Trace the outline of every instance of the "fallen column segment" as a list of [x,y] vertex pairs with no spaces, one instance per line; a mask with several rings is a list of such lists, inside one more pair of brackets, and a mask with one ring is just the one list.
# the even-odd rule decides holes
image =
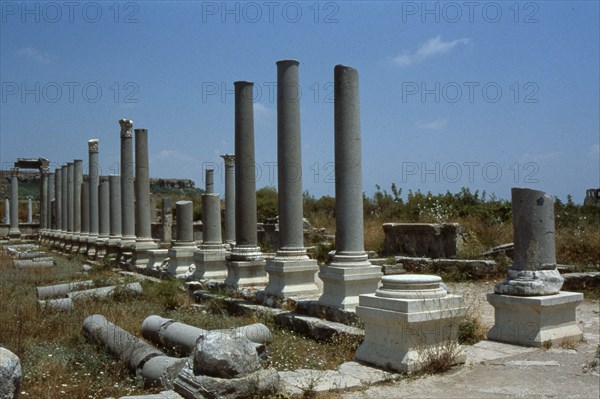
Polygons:
[[167,357],[164,353],[107,320],[104,316],[97,314],[86,318],[83,323],[83,331],[89,339],[94,340],[106,346],[111,353],[125,362],[130,369],[135,371],[137,376],[143,379],[146,386],[154,386],[161,385],[166,388],[172,388],[172,382],[183,367],[187,359]]

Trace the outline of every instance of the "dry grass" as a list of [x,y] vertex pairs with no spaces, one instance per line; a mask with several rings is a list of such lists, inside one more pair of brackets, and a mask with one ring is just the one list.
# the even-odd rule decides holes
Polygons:
[[273,331],[274,341],[269,348],[272,366],[280,370],[290,370],[300,368],[334,369],[340,364],[353,358],[356,347],[361,343],[342,337],[338,337],[329,342],[320,343],[275,326],[271,319],[230,315],[224,306],[217,301],[202,308],[197,307],[178,281],[164,281],[160,283],[143,282],[144,294],[137,296],[118,294],[112,298],[100,300],[78,301],[73,312],[38,311],[34,287],[74,280],[93,279],[98,286],[115,283],[115,274],[106,268],[97,268],[89,275],[80,274],[81,259],[71,260],[59,258],[57,267],[42,269],[14,269],[8,258],[0,254],[0,302],[0,318],[2,325],[0,332],[0,344],[19,356],[23,369],[22,398],[101,398],[158,392],[156,389],[144,389],[134,375],[118,359],[114,359],[105,349],[86,341],[82,333],[83,320],[90,314],[100,314],[124,329],[139,336],[141,324],[147,316],[155,314],[207,329],[236,327],[262,321]]

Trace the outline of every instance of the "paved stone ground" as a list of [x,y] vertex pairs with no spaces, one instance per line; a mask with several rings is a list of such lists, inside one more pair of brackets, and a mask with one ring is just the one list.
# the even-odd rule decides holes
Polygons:
[[[442,375],[431,375],[418,378],[406,378],[396,382],[373,386],[351,392],[341,393],[340,397],[346,399],[381,398],[472,398],[476,399],[497,398],[599,398],[600,392],[599,369],[587,370],[586,365],[594,359],[600,340],[600,325],[599,321],[600,305],[598,300],[586,300],[578,307],[577,318],[584,332],[584,342],[580,343],[573,349],[559,347],[547,349],[527,348],[485,341],[467,348],[467,364]],[[479,311],[482,321],[488,325],[493,324],[493,309],[485,299],[485,294],[493,291],[493,283],[448,284],[451,292],[463,294],[468,304]]]

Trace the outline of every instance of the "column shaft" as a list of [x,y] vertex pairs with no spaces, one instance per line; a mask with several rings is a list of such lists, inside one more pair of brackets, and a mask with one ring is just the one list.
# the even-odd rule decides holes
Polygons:
[[53,221],[54,220],[53,215],[53,209],[52,204],[56,197],[55,190],[55,173],[48,173],[47,197],[46,208],[46,229],[51,230],[55,228]]
[[74,213],[75,209],[74,202],[74,162],[68,162],[67,165],[67,231],[72,234],[74,230]]
[[179,244],[191,245],[194,240],[193,233],[193,205],[192,201],[176,201],[177,233],[177,239],[175,243],[176,245]]
[[253,100],[253,82],[238,81],[234,83],[235,89],[235,173],[236,207],[236,248],[250,247],[257,247],[257,224],[256,199],[255,158],[254,135]]
[[213,247],[222,248],[221,227],[220,196],[217,194],[211,193],[213,194],[202,194],[202,207],[203,239],[202,248],[207,249]]
[[61,189],[62,194],[61,197],[61,214],[62,212],[61,228],[60,228],[62,232],[67,232],[68,228],[68,194],[69,190],[68,179],[68,164],[62,166],[61,171],[61,182],[62,180]]
[[89,178],[89,232],[90,240],[94,241],[98,237],[99,229],[98,197],[99,183],[99,165],[98,150],[99,140],[93,139],[88,141],[89,171],[88,170]]
[[360,117],[358,73],[355,69],[337,64],[334,73],[334,90],[335,102],[334,106],[335,154],[336,232],[336,254],[351,255],[364,254],[363,211],[362,173],[361,150]]
[[48,218],[47,213],[49,198],[48,194],[49,184],[49,170],[46,168],[41,168],[41,177],[40,204],[40,212],[39,210],[40,218],[40,230],[44,230],[48,229]]
[[132,131],[133,121],[123,119],[119,121],[121,128],[121,204],[122,226],[122,241],[131,241],[135,240],[135,213],[134,178],[133,143],[133,133]]
[[109,186],[109,181],[105,181],[100,184],[98,190],[99,219],[98,230],[99,238],[108,238],[110,231],[110,226],[109,203],[110,199]]
[[302,171],[301,152],[300,94],[298,67],[299,63],[294,60],[277,61],[277,127],[278,179],[279,231],[279,247],[278,256],[296,256],[306,254],[303,237]]
[[110,238],[116,239],[121,237],[122,230],[121,229],[121,225],[122,221],[121,216],[121,191],[120,176],[116,175],[110,175],[109,178],[110,204]]
[[62,220],[63,216],[62,209],[62,175],[63,170],[60,168],[55,168],[55,201],[54,205],[55,211],[55,217],[54,224],[53,228],[59,232],[62,228]]
[[235,214],[235,155],[225,154],[220,156],[224,159],[225,177],[225,241],[230,244],[235,242],[236,231]]
[[148,139],[148,133],[147,129],[135,129],[135,168],[136,172],[135,179],[135,201],[136,235],[138,239],[146,239],[151,238],[150,194],[149,181]]
[[73,200],[74,204],[73,231],[78,234],[81,232],[81,193],[83,182],[83,160],[76,160],[75,159],[73,169],[74,167]]
[[18,181],[18,177],[17,173],[18,171],[15,167],[11,172],[11,197],[10,212],[11,216],[10,219],[10,223],[9,236],[16,237],[20,236],[19,221],[19,206]]
[[207,194],[214,193],[214,170],[212,169],[206,169],[205,172],[205,191]]

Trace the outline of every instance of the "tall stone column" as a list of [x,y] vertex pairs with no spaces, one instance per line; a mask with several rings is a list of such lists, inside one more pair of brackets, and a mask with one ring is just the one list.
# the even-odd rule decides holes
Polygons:
[[80,240],[81,244],[80,251],[83,255],[87,255],[88,244],[89,242],[90,220],[89,216],[90,216],[89,208],[90,198],[90,193],[89,176],[85,176],[84,180],[81,186],[81,205],[80,209],[81,219],[81,227]]
[[5,197],[4,206],[4,223],[6,224],[10,224],[10,200],[8,196]]
[[221,229],[221,206],[219,194],[213,193],[202,195],[202,211],[203,241],[199,250],[194,252],[193,258],[194,266],[194,278],[199,279],[222,280],[227,277],[227,271],[225,263],[227,252],[222,242]]
[[54,177],[55,175],[54,184],[55,195],[54,208],[54,213],[55,215],[53,229],[55,230],[55,234],[61,230],[62,222],[62,168],[55,168]]
[[11,171],[11,193],[10,216],[10,220],[9,237],[14,238],[19,238],[21,234],[19,227],[19,211],[18,176],[18,168],[12,168]]
[[75,252],[84,249],[85,251],[87,242],[81,238],[81,193],[83,182],[83,160],[74,160],[73,188],[74,215],[73,218],[73,245],[70,251]]
[[109,205],[110,199],[109,184],[108,180],[106,178],[98,180],[100,181],[98,189],[98,237],[96,243],[96,259],[101,259],[107,254],[107,246],[110,230],[110,224]]
[[27,196],[27,223],[30,224],[33,222],[33,213],[32,200],[32,196]]
[[319,290],[315,283],[315,275],[318,269],[316,260],[309,259],[304,245],[303,228],[303,208],[301,144],[300,94],[299,75],[298,70],[299,62],[295,60],[283,60],[277,62],[277,112],[278,192],[279,216],[279,246],[275,258],[267,261],[266,270],[269,274],[269,283],[265,290],[265,294],[280,298],[313,296],[318,294]]
[[168,251],[169,263],[168,272],[173,275],[186,273],[193,261],[192,259],[193,253],[197,248],[194,241],[193,230],[193,205],[192,201],[176,201],[176,212],[177,238],[174,242],[172,247]]
[[121,190],[120,175],[109,175],[109,189],[110,197],[109,201],[110,219],[110,228],[109,237],[107,245],[107,255],[117,254],[118,243],[120,242],[122,232],[121,225],[122,221],[121,214]]
[[205,193],[209,194],[214,193],[214,170],[212,169],[206,169],[205,172]]
[[225,242],[231,245],[235,244],[235,236],[236,232],[235,221],[235,155],[229,154],[224,154],[220,156],[224,159],[225,175]]
[[364,248],[361,143],[359,92],[358,73],[356,69],[338,64],[334,70],[334,122],[336,222],[336,251],[332,261],[327,265],[321,266],[319,276],[323,282],[323,294],[319,300],[322,305],[345,309],[354,309],[358,304],[359,295],[375,293],[382,274],[379,266],[371,266]]
[[60,203],[62,218],[61,217],[60,235],[60,248],[64,250],[66,247],[68,235],[68,170],[68,164],[64,164],[61,168],[61,205]]
[[67,162],[67,216],[66,243],[65,251],[70,253],[72,246],[73,242],[74,216],[74,162]]
[[40,202],[40,222],[39,231],[42,233],[41,236],[44,237],[46,236],[48,227],[48,213],[47,213],[49,198],[48,194],[49,184],[49,169],[46,167],[42,167],[40,171],[41,173],[41,179]]
[[225,284],[234,289],[242,286],[261,285],[266,283],[263,255],[257,244],[257,222],[254,133],[253,102],[253,82],[238,81],[234,83],[235,89],[235,156],[236,208],[236,245],[229,256],[227,264],[228,274]]
[[125,251],[130,250],[132,245],[135,241],[135,212],[134,179],[133,142],[133,121],[124,119],[120,119],[119,123],[121,128],[120,134],[121,140],[120,168],[121,174],[120,178],[121,188],[121,210],[122,220],[121,224],[122,228],[121,246]]
[[89,231],[87,256],[93,259],[96,255],[96,243],[99,233],[99,216],[98,203],[99,199],[98,195],[99,189],[99,139],[92,139],[88,141],[88,156],[89,162],[88,166],[89,186]]
[[135,216],[136,240],[132,262],[137,267],[145,267],[148,262],[148,254],[145,252],[150,249],[155,249],[159,246],[152,240],[151,231],[150,196],[149,162],[148,153],[148,133],[147,129],[135,129]]
[[495,309],[495,325],[488,333],[488,338],[495,340],[528,346],[541,346],[549,340],[554,344],[559,344],[565,339],[581,340],[583,334],[576,323],[576,307],[583,299],[582,293],[560,292],[564,280],[556,268],[555,248],[554,197],[542,191],[512,187],[512,203],[514,238],[514,247],[513,264],[508,271],[508,275],[504,281],[495,285],[493,294],[488,294],[487,299]]
[[46,211],[46,228],[50,233],[54,228],[54,221],[53,202],[55,199],[55,174],[49,171],[48,176],[47,194]]

